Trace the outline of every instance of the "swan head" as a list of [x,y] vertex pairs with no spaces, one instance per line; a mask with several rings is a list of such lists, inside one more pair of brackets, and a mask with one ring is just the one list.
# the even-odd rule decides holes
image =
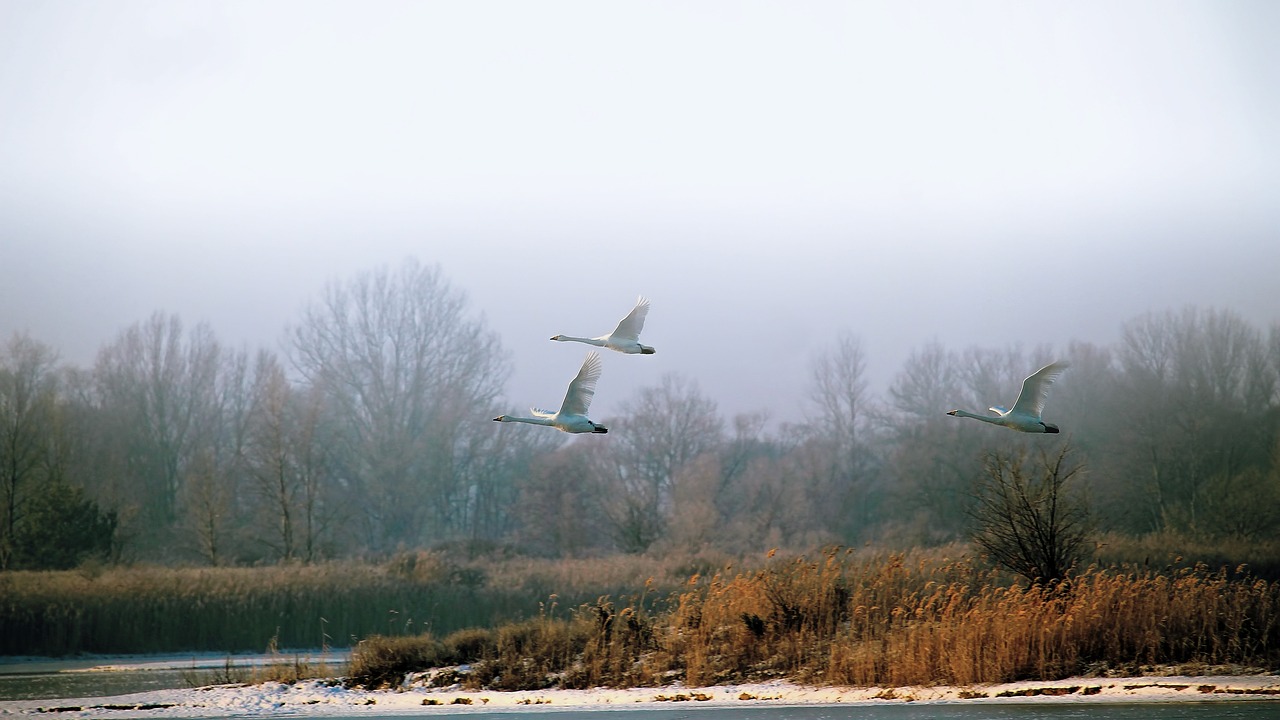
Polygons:
[[550,340],[557,341],[563,341],[563,336],[561,335],[555,335],[550,338]]
[[1046,433],[1054,434],[1061,433],[1057,425],[1042,422],[1041,424],[1043,425],[1045,434]]
[[505,415],[501,415],[492,419],[494,420],[492,421],[501,422],[505,421],[506,417]]
[[956,416],[958,412],[958,410],[951,410],[946,413],[947,415],[952,416]]

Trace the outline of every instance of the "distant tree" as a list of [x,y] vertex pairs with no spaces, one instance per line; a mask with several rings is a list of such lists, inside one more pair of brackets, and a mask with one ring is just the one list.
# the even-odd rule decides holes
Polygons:
[[1203,511],[1215,479],[1237,477],[1250,468],[1264,470],[1270,465],[1271,446],[1280,428],[1280,416],[1275,411],[1277,368],[1268,359],[1269,350],[1261,333],[1232,312],[1191,308],[1178,312],[1148,313],[1124,324],[1117,354],[1119,373],[1115,387],[1115,403],[1103,455],[1108,467],[1106,475],[1133,479],[1116,507],[1137,509],[1126,529],[1135,532],[1174,530],[1197,532],[1203,523]]
[[815,507],[820,525],[847,541],[856,541],[873,521],[882,496],[875,482],[875,458],[868,425],[870,404],[865,376],[866,358],[860,341],[853,335],[846,333],[837,337],[832,345],[817,353],[812,360],[808,398],[815,411],[806,425],[807,433],[805,449],[817,462],[814,468],[817,472],[808,478],[811,492],[821,495],[826,500]]
[[973,540],[996,563],[1034,583],[1054,584],[1066,578],[1078,561],[1087,535],[1087,507],[1067,484],[1082,471],[1083,467],[1070,461],[1070,446],[1064,442],[1055,454],[1040,448],[1035,462],[1029,462],[1025,449],[1013,453],[993,452],[988,455],[984,476],[976,484],[974,503],[969,512],[975,524]]
[[1276,538],[1280,533],[1280,467],[1273,466],[1268,472],[1251,466],[1236,475],[1216,477],[1209,482],[1202,510],[1201,532],[1209,538],[1228,538],[1248,543],[1260,543]]
[[664,535],[671,515],[675,483],[682,468],[704,453],[718,449],[723,436],[723,424],[715,402],[703,394],[695,382],[674,374],[666,374],[657,386],[642,388],[636,397],[623,405],[623,417],[617,420],[608,442],[609,454],[597,453],[596,458],[605,462],[597,466],[596,475],[605,485],[599,492],[603,511],[618,547],[626,552],[643,552]]
[[204,420],[199,426],[192,455],[186,465],[184,479],[179,498],[179,527],[184,530],[183,544],[194,542],[197,552],[205,561],[215,565],[234,561],[240,556],[251,552],[247,545],[247,528],[255,503],[249,500],[250,472],[246,451],[250,442],[254,382],[247,353],[243,350],[228,350],[220,352]]
[[[593,505],[594,499],[586,491],[587,479],[577,471],[583,463],[576,461],[563,465],[554,459],[548,468],[541,467],[543,459],[560,454],[566,436],[527,425],[516,425],[507,432],[478,432],[460,439],[457,452],[468,461],[458,464],[458,486],[468,488],[467,492],[455,494],[455,501],[448,511],[454,515],[452,523],[465,538],[475,543],[500,541],[513,534],[524,535],[531,525],[551,521],[548,515],[537,513],[524,503],[530,491],[537,497],[540,487],[554,495],[568,491],[563,487],[551,488],[547,485],[568,484],[575,496],[560,512],[564,513]],[[556,517],[555,523],[575,523],[586,533],[599,537],[601,532],[582,511]],[[554,543],[561,552],[576,552],[579,546],[575,541],[566,544]],[[557,477],[561,470],[575,475],[571,477]]]
[[832,346],[817,354],[812,361],[808,398],[817,411],[816,417],[824,433],[833,443],[835,469],[838,474],[851,477],[857,474],[861,465],[865,464],[864,451],[860,436],[864,429],[867,402],[866,361],[865,353],[859,340],[850,334],[841,334]]
[[[519,483],[519,494],[517,504],[519,522],[514,536],[522,546],[537,554],[560,557],[571,557],[608,547],[606,532],[600,525],[595,509],[598,501],[593,492],[598,488],[592,481],[590,450],[595,449],[585,443],[571,442],[556,449],[546,448],[531,460]],[[512,437],[523,435],[546,438],[550,435],[535,428],[522,429],[503,434]]]
[[246,461],[253,489],[258,501],[254,504],[263,527],[257,538],[270,549],[275,557],[286,560],[294,559],[299,551],[303,510],[300,506],[305,488],[304,477],[298,456],[296,436],[295,393],[275,355],[262,350],[255,360],[253,400],[250,418],[251,428],[246,449]]
[[194,550],[201,559],[211,565],[218,566],[234,560],[232,530],[237,519],[235,502],[236,488],[223,476],[212,453],[206,451],[197,454],[187,465],[182,487],[184,538],[189,543],[194,543]]
[[960,384],[957,358],[938,342],[933,340],[922,348],[912,351],[889,388],[889,400],[893,409],[912,419],[914,426],[925,420],[935,420],[962,400],[958,396]]
[[56,354],[51,348],[36,341],[24,333],[18,333],[7,342],[0,353],[0,570],[9,566],[22,528],[32,523],[30,503],[47,491],[42,487],[48,479],[50,437],[54,430],[57,397]]
[[90,558],[107,559],[111,553],[117,521],[115,513],[101,510],[95,502],[85,496],[83,490],[60,481],[55,481],[32,500],[28,521],[21,526],[17,536],[17,566],[29,569],[70,569]]
[[305,382],[322,393],[331,423],[332,459],[349,495],[348,506],[359,509],[364,541],[370,549],[381,551],[448,538],[463,533],[458,507],[465,507],[470,492],[468,465],[479,458],[465,451],[470,436],[489,433],[481,408],[492,407],[509,370],[498,339],[480,320],[469,316],[465,295],[449,286],[439,269],[408,260],[394,271],[386,268],[358,275],[348,282],[329,284],[291,332],[291,360]]
[[961,357],[934,341],[911,353],[889,388],[890,404],[882,420],[886,428],[885,471],[889,484],[884,512],[880,518],[881,532],[901,542],[932,544],[947,542],[963,536],[966,528],[963,510],[973,477],[981,468],[980,449],[982,437],[974,428],[957,423],[945,415],[947,410],[973,402],[962,384]]
[[168,532],[179,520],[179,500],[185,480],[192,476],[189,465],[200,452],[207,452],[219,419],[218,376],[222,351],[208,324],[199,324],[188,334],[178,316],[156,313],[144,322],[129,327],[100,351],[94,371],[101,419],[110,423],[116,451],[110,457],[123,465],[115,470],[121,498],[139,506],[138,529],[156,537],[154,541],[167,543],[171,538]]

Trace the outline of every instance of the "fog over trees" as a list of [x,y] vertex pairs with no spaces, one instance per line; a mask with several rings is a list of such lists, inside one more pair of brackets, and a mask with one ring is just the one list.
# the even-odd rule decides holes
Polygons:
[[[771,427],[767,409],[725,418],[694,376],[663,374],[620,404],[608,435],[569,436],[541,427],[493,424],[511,368],[501,341],[440,268],[412,261],[332,281],[287,330],[280,350],[225,347],[211,327],[160,312],[138,321],[102,347],[91,368],[60,364],[57,350],[22,332],[4,341],[0,358],[0,568],[71,567],[87,558],[215,565],[385,555],[422,547],[502,546],[547,557],[710,549],[741,553],[827,544],[930,545],[971,537],[992,465],[1012,473],[1008,458],[1071,456],[1072,493],[1095,531],[1133,535],[1170,531],[1193,537],[1257,541],[1280,532],[1280,324],[1255,328],[1229,309],[1176,308],[1127,319],[1114,347],[1075,341],[1064,347],[945,347],[935,341],[912,352],[883,396],[868,391],[865,351],[853,327],[809,359],[807,417]],[[947,417],[946,410],[1012,403],[1025,376],[1057,358],[1073,364],[1051,393],[1044,416],[1063,428],[1060,436],[1031,436]]]

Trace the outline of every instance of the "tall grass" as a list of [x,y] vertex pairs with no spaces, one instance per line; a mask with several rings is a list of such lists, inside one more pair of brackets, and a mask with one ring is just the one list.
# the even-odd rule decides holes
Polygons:
[[627,563],[623,558],[595,561],[588,570],[585,563],[524,559],[459,564],[433,552],[406,553],[380,565],[351,562],[250,568],[101,568],[85,571],[0,573],[0,654],[140,653],[182,651],[262,651],[273,639],[281,648],[347,647],[370,635],[414,635],[428,630],[442,635],[461,628],[496,626],[536,615],[554,593],[561,599],[557,608],[571,608],[604,594],[622,595],[647,581],[651,572],[674,584],[656,560]]
[[655,685],[681,680],[693,686],[782,677],[817,683],[894,686],[935,683],[965,684],[1107,672],[1137,672],[1143,665],[1234,664],[1280,669],[1280,585],[1232,568],[1213,570],[1203,565],[1140,563],[1089,567],[1055,590],[1026,586],[966,558],[965,548],[959,546],[904,554],[835,550],[808,556],[776,556],[744,564],[722,557],[619,557],[560,562],[516,557],[458,561],[438,552],[407,553],[384,563],[213,569],[104,568],[52,573],[0,572],[0,654],[128,653],[354,647],[350,674],[364,684],[394,683],[406,673],[468,662],[473,670],[449,681],[491,689]]
[[[1093,671],[1138,672],[1143,665],[1236,664],[1280,669],[1280,584],[1195,566],[1166,575],[1133,568],[1088,568],[1067,584],[1052,589],[1014,584],[1007,578],[963,560],[923,556],[869,557],[846,551],[830,551],[816,558],[775,559],[763,569],[691,577],[656,609],[638,597],[617,604],[605,597],[581,606],[568,617],[543,616],[492,631],[461,653],[453,637],[422,636],[417,641],[456,649],[435,655],[435,662],[472,662],[476,670],[460,680],[474,687],[517,688],[658,685],[677,678],[692,686],[783,677],[809,682],[875,686],[984,683],[1028,679],[1056,679]],[[371,637],[354,651],[352,673],[359,681],[376,684],[373,659],[384,641]]]

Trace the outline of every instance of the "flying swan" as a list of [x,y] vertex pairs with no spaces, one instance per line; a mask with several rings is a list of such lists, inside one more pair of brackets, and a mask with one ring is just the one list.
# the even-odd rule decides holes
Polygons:
[[627,316],[621,320],[615,330],[610,334],[594,338],[586,338],[563,335],[556,335],[549,339],[556,341],[569,341],[580,342],[628,354],[655,354],[655,348],[640,343],[638,339],[643,327],[650,305],[649,301],[642,296]]
[[999,406],[988,408],[998,416],[994,417],[977,415],[963,410],[952,410],[946,414],[953,416],[971,418],[992,424],[1001,425],[1020,432],[1037,433],[1060,433],[1059,429],[1055,424],[1042,422],[1041,415],[1047,398],[1049,387],[1070,365],[1065,362],[1054,362],[1042,368],[1024,380],[1021,391],[1011,411]]
[[603,364],[598,352],[590,351],[586,356],[584,362],[577,375],[570,383],[559,411],[553,412],[531,408],[534,417],[527,418],[502,415],[492,419],[498,422],[518,422],[550,426],[567,433],[608,433],[607,428],[590,420],[587,416],[589,406],[594,395],[596,384],[601,374]]

